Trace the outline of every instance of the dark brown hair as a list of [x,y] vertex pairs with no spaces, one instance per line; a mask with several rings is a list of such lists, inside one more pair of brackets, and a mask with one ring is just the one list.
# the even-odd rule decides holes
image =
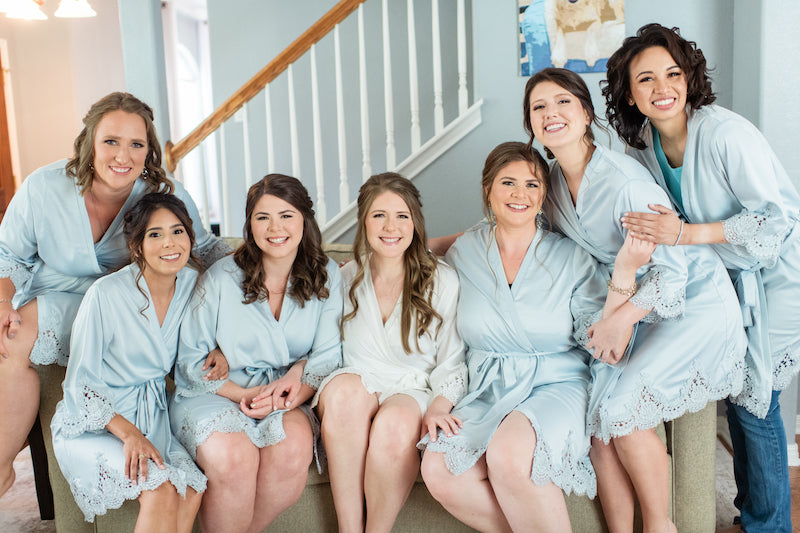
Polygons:
[[119,110],[138,115],[144,120],[148,144],[143,175],[150,191],[160,191],[172,193],[175,188],[162,167],[162,156],[161,149],[153,122],[153,111],[149,106],[131,94],[122,92],[114,92],[104,97],[92,105],[83,119],[84,127],[74,141],[74,151],[73,156],[66,165],[67,174],[75,179],[76,183],[81,189],[81,195],[91,189],[94,173],[93,167],[95,156],[94,144],[97,127],[100,122],[107,113]]
[[[202,262],[194,255],[195,235],[193,228],[193,222],[183,201],[171,193],[153,192],[145,195],[129,210],[125,214],[124,219],[123,232],[129,251],[131,261],[139,267],[140,271],[137,277],[137,283],[144,273],[146,264],[143,252],[143,244],[151,216],[160,209],[166,209],[175,215],[183,226],[190,241],[190,258],[202,271]],[[149,300],[145,292],[139,286],[139,290],[148,302],[139,312],[143,312],[149,305]]]
[[655,22],[641,27],[634,36],[626,38],[620,48],[607,61],[607,80],[601,82],[603,95],[606,100],[606,115],[609,123],[617,132],[621,139],[634,148],[641,149],[645,148],[641,133],[646,118],[635,105],[630,105],[628,101],[631,93],[629,68],[631,63],[638,54],[651,47],[662,47],[666,49],[687,77],[687,102],[694,110],[714,102],[716,98],[711,86],[711,80],[704,55],[694,42],[682,38],[677,27],[667,28]]
[[329,293],[327,286],[327,265],[328,259],[323,250],[321,234],[316,220],[312,202],[306,189],[296,178],[280,174],[269,174],[250,187],[247,195],[244,227],[243,232],[244,242],[234,253],[234,261],[245,273],[241,286],[244,296],[243,304],[267,300],[269,293],[265,286],[265,274],[262,262],[262,251],[256,243],[252,234],[251,220],[257,203],[264,195],[271,195],[287,202],[297,209],[303,218],[303,233],[290,274],[291,288],[288,293],[301,307],[314,296],[320,299],[328,299]]
[[[554,83],[576,97],[591,121],[586,130],[585,137],[591,142],[595,140],[591,125],[592,124],[602,128],[595,113],[588,87],[581,76],[567,69],[550,67],[541,70],[533,75],[526,84],[523,103],[523,125],[530,138],[527,147],[531,150],[534,137],[530,115],[531,111],[530,100],[530,94],[537,85],[543,82],[550,82]],[[554,156],[549,149],[545,147],[546,156],[553,160]]]
[[405,203],[409,210],[414,227],[414,232],[412,241],[404,254],[404,273],[403,290],[401,298],[401,343],[406,354],[411,352],[409,340],[412,318],[416,317],[415,345],[419,351],[419,337],[428,332],[434,319],[438,319],[437,334],[441,323],[441,317],[433,307],[432,300],[437,260],[427,248],[427,239],[420,195],[418,189],[407,179],[396,173],[389,172],[371,176],[360,188],[357,203],[358,207],[357,228],[354,244],[354,259],[358,267],[349,291],[349,298],[354,310],[343,317],[342,322],[350,320],[356,316],[359,307],[356,295],[356,289],[363,281],[365,273],[364,264],[368,262],[372,251],[367,239],[366,230],[366,221],[368,213],[375,199],[384,192],[390,192],[398,195]]

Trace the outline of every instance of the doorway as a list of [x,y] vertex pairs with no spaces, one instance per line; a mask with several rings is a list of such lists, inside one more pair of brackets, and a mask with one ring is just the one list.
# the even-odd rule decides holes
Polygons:
[[8,57],[5,41],[0,40],[0,221],[16,189],[16,183],[14,175],[14,169],[11,144],[12,145],[9,115],[9,111],[7,107],[8,101],[5,95],[10,94],[9,80]]

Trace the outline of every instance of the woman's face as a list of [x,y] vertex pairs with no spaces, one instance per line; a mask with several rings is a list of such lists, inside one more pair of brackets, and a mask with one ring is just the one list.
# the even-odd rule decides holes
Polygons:
[[174,278],[177,274],[188,262],[191,251],[191,241],[185,227],[173,212],[165,208],[160,208],[151,215],[147,224],[142,246],[142,252],[145,264],[145,273],[149,275],[165,276]]
[[488,193],[488,199],[498,227],[503,228],[517,228],[531,225],[535,228],[536,216],[541,208],[545,195],[545,187],[543,179],[535,173],[534,166],[526,161],[514,161],[502,168],[495,177]]
[[658,123],[664,123],[684,115],[687,98],[687,79],[684,72],[666,49],[660,46],[656,46],[645,49],[635,56],[629,65],[629,84],[630,96],[629,105],[636,105],[641,113],[647,117],[658,127]]
[[579,99],[571,93],[554,82],[544,81],[534,86],[529,95],[530,113],[531,126],[535,137],[558,157],[559,149],[570,147],[583,142],[587,128],[591,121],[588,114],[584,109]]
[[402,257],[413,240],[414,234],[414,225],[410,210],[402,197],[393,192],[385,191],[377,196],[372,203],[366,216],[365,227],[367,240],[374,254],[382,257],[391,258]]
[[275,196],[266,194],[258,200],[251,216],[251,233],[257,246],[261,249],[264,257],[275,260],[289,258],[293,261],[303,237],[304,218],[296,208],[284,200]]
[[135,181],[142,173],[148,152],[147,133],[144,119],[139,115],[119,110],[115,110],[105,114],[96,127],[94,141],[94,172],[92,188],[101,187],[116,191],[131,189]]

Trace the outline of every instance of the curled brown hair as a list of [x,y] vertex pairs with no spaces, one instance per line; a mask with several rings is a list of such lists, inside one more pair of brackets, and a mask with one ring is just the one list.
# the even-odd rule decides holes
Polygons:
[[122,92],[113,92],[93,104],[83,119],[84,127],[74,141],[74,152],[66,167],[67,174],[75,179],[76,183],[81,189],[81,194],[85,194],[91,188],[94,175],[93,167],[95,156],[94,144],[97,126],[106,114],[110,112],[120,110],[140,116],[144,121],[146,129],[148,149],[145,161],[143,176],[146,180],[149,191],[160,191],[172,193],[175,188],[162,167],[162,155],[153,120],[153,111],[149,106],[131,94]]
[[[131,261],[138,266],[140,271],[137,277],[137,283],[144,273],[146,264],[143,252],[143,245],[150,219],[153,214],[160,209],[166,209],[175,215],[183,226],[190,240],[190,258],[202,271],[202,262],[194,255],[195,235],[193,228],[193,222],[183,201],[173,194],[160,192],[153,192],[145,195],[130,209],[125,214],[124,219],[123,232],[129,251]],[[149,299],[140,286],[139,290],[145,297],[147,304],[140,310],[141,314],[149,305]]]
[[251,220],[258,202],[264,195],[271,195],[285,201],[297,209],[303,218],[303,233],[290,274],[291,288],[288,293],[301,307],[314,296],[320,299],[328,299],[329,293],[327,286],[327,265],[328,259],[323,250],[321,234],[316,220],[312,201],[305,187],[296,178],[280,174],[269,174],[250,187],[247,195],[244,227],[243,232],[244,242],[234,253],[234,261],[244,272],[244,278],[241,285],[245,304],[266,300],[269,294],[265,285],[266,277],[262,261],[262,252],[253,238]]
[[630,79],[629,68],[631,63],[638,54],[650,47],[662,47],[666,49],[687,77],[687,102],[694,110],[714,102],[716,98],[711,86],[711,80],[704,55],[694,42],[682,38],[677,27],[667,28],[655,22],[641,27],[634,36],[626,38],[620,48],[607,61],[607,80],[601,82],[603,95],[606,100],[606,115],[609,123],[617,132],[620,138],[633,148],[644,149],[645,144],[640,134],[646,118],[636,106],[628,103],[630,95]]
[[342,322],[350,320],[356,316],[359,307],[356,295],[356,289],[363,281],[365,273],[365,262],[369,261],[372,251],[367,239],[366,228],[367,215],[375,199],[384,192],[390,192],[398,195],[408,207],[414,227],[413,239],[404,254],[404,273],[403,290],[401,298],[401,340],[404,351],[409,354],[411,350],[409,341],[412,319],[416,318],[415,345],[419,351],[419,337],[428,332],[435,319],[440,321],[436,329],[436,335],[441,324],[441,317],[433,307],[432,300],[434,285],[434,277],[438,263],[436,257],[426,248],[427,239],[420,195],[418,189],[407,179],[396,173],[389,172],[371,176],[360,188],[357,203],[358,208],[357,227],[354,243],[354,259],[358,267],[349,291],[349,298],[354,310],[343,317]]
[[[595,113],[588,87],[581,76],[567,69],[550,67],[541,70],[533,75],[526,84],[523,103],[523,126],[530,137],[527,146],[531,151],[534,137],[530,116],[531,112],[530,97],[531,93],[536,86],[543,82],[550,82],[554,83],[576,97],[591,121],[586,130],[585,137],[592,143],[595,138],[591,126],[593,124],[600,128],[602,128]],[[553,159],[555,155],[545,146],[545,153],[549,159]]]

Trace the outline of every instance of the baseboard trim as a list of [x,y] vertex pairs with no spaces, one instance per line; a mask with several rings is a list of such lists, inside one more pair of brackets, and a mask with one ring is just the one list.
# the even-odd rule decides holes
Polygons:
[[799,413],[796,417],[795,431],[796,435],[800,435],[800,415]]
[[791,443],[787,446],[788,458],[788,463],[790,467],[795,467],[800,466],[800,455],[797,443]]

